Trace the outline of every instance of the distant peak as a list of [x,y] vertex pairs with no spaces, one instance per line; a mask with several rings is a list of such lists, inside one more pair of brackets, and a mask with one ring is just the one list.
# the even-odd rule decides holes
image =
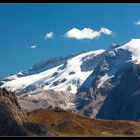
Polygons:
[[140,40],[140,39],[136,38],[132,38],[131,41],[135,41]]
[[135,63],[140,63],[140,39],[133,39],[135,38],[132,39],[127,43],[120,47],[119,48],[127,50],[132,53],[132,61],[135,61]]
[[127,43],[140,43],[140,39],[137,39],[133,38]]
[[135,51],[138,50],[140,50],[140,39],[131,39],[129,42],[124,45],[125,46],[127,47],[125,48],[131,49],[135,49]]

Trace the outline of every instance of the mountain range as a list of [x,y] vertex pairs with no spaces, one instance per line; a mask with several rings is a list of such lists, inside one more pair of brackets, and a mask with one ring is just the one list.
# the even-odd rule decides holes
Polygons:
[[27,71],[22,71],[16,74],[0,79],[0,87],[9,90],[7,91],[15,92],[18,97],[20,106],[27,111],[32,111],[36,109],[43,108],[61,108],[61,109],[79,114],[92,118],[106,119],[115,120],[136,120],[140,118],[140,110],[138,106],[140,105],[140,43],[140,39],[131,39],[128,43],[121,45],[111,44],[107,50],[102,49],[94,51],[86,52],[65,57],[57,57],[53,59],[46,60],[34,65]]

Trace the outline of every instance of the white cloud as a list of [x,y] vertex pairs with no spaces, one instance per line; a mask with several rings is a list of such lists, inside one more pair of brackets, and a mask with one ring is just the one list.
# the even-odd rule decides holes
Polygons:
[[106,34],[107,35],[111,35],[112,33],[112,31],[106,28],[103,28],[103,26],[100,30],[100,32]]
[[135,23],[135,25],[140,25],[140,19],[138,19]]
[[102,28],[98,31],[94,31],[94,30],[89,28],[85,28],[81,30],[80,30],[76,28],[72,28],[72,29],[68,31],[65,35],[65,37],[70,38],[74,38],[79,40],[82,39],[93,39],[98,37],[101,36],[102,32],[103,33],[107,35],[111,35],[112,33],[112,31],[106,28]]
[[50,33],[46,33],[45,38],[46,39],[52,39],[54,35],[54,33],[52,32],[48,32]]
[[39,47],[35,45],[34,45],[29,48],[33,49]]

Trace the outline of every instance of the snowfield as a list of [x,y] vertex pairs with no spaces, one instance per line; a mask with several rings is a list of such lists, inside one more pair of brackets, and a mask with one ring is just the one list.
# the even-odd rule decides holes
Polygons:
[[58,91],[68,91],[71,93],[75,94],[77,91],[77,90],[83,83],[86,79],[93,71],[94,66],[90,66],[92,70],[88,71],[81,71],[81,66],[86,60],[93,59],[94,61],[94,57],[103,53],[106,50],[101,49],[101,50],[86,52],[88,53],[83,53],[77,56],[71,58],[66,61],[66,63],[64,63],[53,68],[51,68],[39,73],[27,76],[19,77],[16,75],[7,78],[10,79],[14,79],[12,80],[7,82],[1,87],[4,87],[12,91],[19,91],[25,89],[30,86],[41,87],[43,87],[44,90],[47,90],[52,89]]

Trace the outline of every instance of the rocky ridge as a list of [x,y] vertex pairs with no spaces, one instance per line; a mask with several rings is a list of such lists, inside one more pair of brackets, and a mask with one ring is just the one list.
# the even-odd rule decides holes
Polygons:
[[35,123],[31,123],[27,116],[26,112],[22,110],[18,102],[18,100],[14,92],[9,92],[5,89],[3,88],[2,90],[0,87],[0,136],[49,136],[52,134],[50,133],[49,135],[49,132],[45,126]]

